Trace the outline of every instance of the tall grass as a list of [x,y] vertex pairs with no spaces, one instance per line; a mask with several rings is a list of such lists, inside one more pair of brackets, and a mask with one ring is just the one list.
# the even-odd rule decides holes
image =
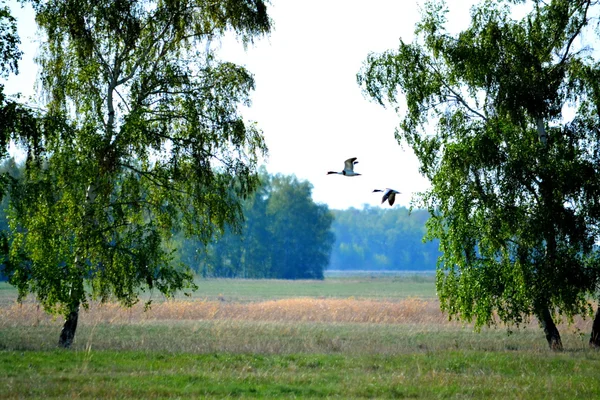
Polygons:
[[[438,301],[412,298],[393,302],[350,299],[321,299],[301,298],[245,303],[214,301],[189,301],[175,300],[158,303],[146,312],[141,304],[127,310],[114,303],[104,304],[92,303],[88,309],[81,312],[75,348],[118,349],[135,349],[192,352],[226,351],[231,352],[284,353],[297,352],[389,353],[456,349],[505,350],[528,349],[542,352],[547,346],[535,319],[509,336],[506,327],[489,328],[475,334],[471,325],[450,321],[440,311]],[[0,307],[0,349],[50,349],[54,347],[63,320],[47,314],[35,302]],[[574,350],[586,349],[587,344],[587,321],[578,318],[572,325],[560,325],[566,347]]]
[[[412,298],[394,302],[384,301],[345,299],[335,299],[291,298],[293,299],[271,300],[256,302],[193,301],[180,300],[166,301],[154,304],[147,311],[141,302],[130,308],[124,308],[116,303],[91,303],[90,307],[83,311],[81,319],[83,324],[110,323],[134,323],[154,321],[193,320],[238,320],[261,321],[313,322],[393,323],[449,324],[448,320],[439,310],[439,304],[435,301]],[[14,303],[8,306],[0,307],[0,326],[7,324],[51,324],[55,318],[47,313],[36,303]]]

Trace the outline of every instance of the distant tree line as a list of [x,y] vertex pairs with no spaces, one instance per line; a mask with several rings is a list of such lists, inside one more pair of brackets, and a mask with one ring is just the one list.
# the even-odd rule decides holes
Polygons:
[[323,271],[328,265],[334,238],[331,228],[333,216],[326,205],[314,203],[312,199],[312,185],[306,181],[300,181],[294,176],[270,175],[263,169],[261,176],[261,185],[257,191],[243,202],[244,222],[239,230],[226,227],[224,233],[205,246],[199,242],[180,237],[177,254],[178,259],[191,267],[201,276],[242,278],[305,279],[323,279]]
[[391,270],[434,271],[439,254],[439,241],[423,242],[429,213],[421,209],[410,211],[406,208],[386,209],[365,205],[363,209],[329,210],[325,205],[313,203],[311,196],[312,185],[307,181],[298,181],[294,176],[270,175],[262,173],[262,187],[244,202],[245,223],[239,233],[227,226],[225,233],[204,247],[201,243],[181,238],[177,253],[179,259],[203,276],[241,278],[304,279],[322,279],[324,270]]
[[328,268],[334,270],[435,270],[437,259],[440,255],[438,248],[439,241],[423,242],[426,229],[425,224],[429,217],[429,213],[425,210],[420,209],[410,212],[405,208],[397,208],[387,209],[365,205],[363,209],[331,210],[335,218],[331,228],[336,238]]

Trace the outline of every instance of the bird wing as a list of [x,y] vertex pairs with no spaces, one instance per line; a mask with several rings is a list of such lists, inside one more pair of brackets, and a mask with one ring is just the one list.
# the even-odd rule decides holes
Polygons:
[[353,157],[346,160],[344,165],[345,165],[344,169],[347,170],[352,171],[356,160],[357,160],[357,157]]
[[382,203],[383,203],[387,200],[388,200],[391,207],[394,203],[396,194],[397,194],[401,193],[400,192],[393,189],[387,188],[386,189],[384,195],[382,199]]
[[389,189],[387,190],[386,190],[382,198],[382,204],[389,198],[392,193]]
[[396,193],[395,191],[390,191],[392,192],[388,192],[388,201],[390,206],[392,206],[393,205],[395,201],[395,197]]

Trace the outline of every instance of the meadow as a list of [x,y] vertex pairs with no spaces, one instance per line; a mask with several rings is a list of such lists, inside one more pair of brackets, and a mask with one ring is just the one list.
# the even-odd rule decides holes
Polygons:
[[48,315],[30,298],[20,305],[15,302],[16,292],[7,284],[0,284],[0,380],[4,383],[0,398],[388,398],[568,398],[600,398],[600,353],[587,347],[590,320],[577,319],[572,325],[561,324],[560,328],[566,350],[560,353],[548,350],[543,334],[535,320],[520,328],[497,326],[475,332],[469,324],[451,321],[440,312],[432,275],[415,275],[364,274],[329,274],[324,281],[198,280],[199,290],[191,296],[165,299],[153,293],[151,310],[145,311],[142,303],[126,310],[113,303],[103,304],[91,303],[89,309],[82,312],[75,342],[71,350],[59,350],[56,346],[62,320]]

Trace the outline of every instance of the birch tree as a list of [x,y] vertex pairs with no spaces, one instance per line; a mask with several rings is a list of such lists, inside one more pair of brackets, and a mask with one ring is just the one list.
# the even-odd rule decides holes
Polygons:
[[[420,200],[431,212],[428,228],[428,238],[439,238],[442,255],[438,263],[437,288],[443,310],[451,316],[474,322],[477,328],[500,321],[519,325],[533,315],[539,320],[551,349],[562,349],[562,343],[555,321],[560,316],[568,318],[592,313],[590,301],[597,295],[600,260],[597,244],[600,232],[600,66],[591,46],[598,33],[598,1],[563,0],[537,1],[484,1],[471,9],[471,26],[454,36],[445,31],[447,7],[443,1],[428,2],[416,29],[413,44],[401,41],[398,49],[369,55],[357,78],[366,94],[379,103],[395,107],[401,118],[396,138],[412,147],[419,159],[421,172],[431,181],[431,189],[421,195]],[[511,3],[526,3],[530,10],[522,19],[511,18]],[[589,343],[600,345],[598,313]]]
[[247,103],[255,84],[252,75],[245,68],[217,58],[210,45],[229,32],[247,45],[269,32],[271,26],[264,0],[189,1],[185,0],[52,0],[35,2],[36,20],[45,37],[40,57],[41,84],[46,101],[42,140],[36,145],[27,144],[26,178],[11,188],[9,259],[10,282],[17,286],[20,299],[30,292],[35,294],[46,310],[66,316],[58,345],[69,348],[75,336],[80,307],[87,307],[90,300],[118,300],[127,307],[139,301],[143,290],[156,290],[168,296],[178,290],[194,288],[193,277],[188,267],[171,264],[171,236],[180,231],[206,242],[227,223],[236,226],[242,219],[240,201],[257,186],[257,162],[266,149],[260,129],[240,116],[239,107]]

